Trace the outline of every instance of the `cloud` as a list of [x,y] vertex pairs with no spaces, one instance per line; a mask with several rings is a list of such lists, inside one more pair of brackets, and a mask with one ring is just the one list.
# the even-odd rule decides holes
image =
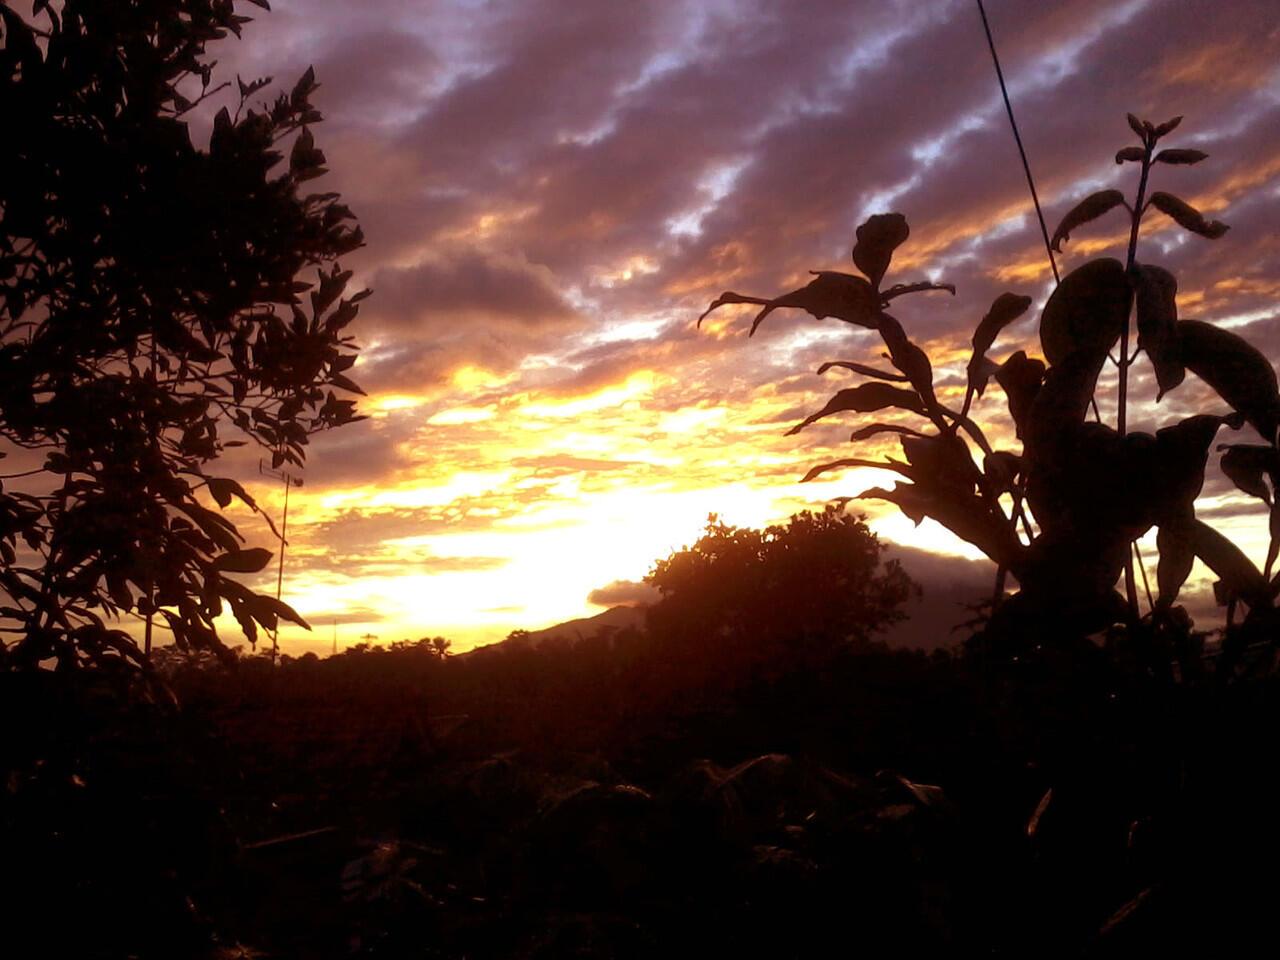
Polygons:
[[658,601],[661,596],[658,590],[649,584],[630,580],[615,580],[604,586],[592,590],[587,596],[587,602],[596,606],[606,607],[647,605]]
[[581,319],[560,291],[560,285],[549,269],[532,264],[520,256],[486,253],[472,248],[432,255],[409,268],[390,267],[377,271],[372,282],[378,297],[366,308],[382,329],[393,331],[445,327],[454,324],[484,323],[493,326],[519,325],[528,326],[563,325]]

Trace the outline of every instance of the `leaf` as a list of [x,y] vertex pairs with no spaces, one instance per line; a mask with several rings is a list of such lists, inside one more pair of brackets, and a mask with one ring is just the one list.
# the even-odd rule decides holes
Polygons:
[[880,370],[863,364],[847,361],[830,361],[822,364],[817,371],[817,375],[821,376],[830,369],[834,367],[844,368],[868,376],[887,381],[905,382],[909,379],[903,374]]
[[1061,244],[1068,239],[1071,231],[1084,224],[1098,218],[1112,209],[1124,203],[1124,195],[1118,190],[1113,189],[1095,193],[1085,198],[1066,214],[1053,234],[1051,245],[1054,251],[1061,253]]
[[1239,596],[1255,609],[1272,607],[1271,594],[1267,581],[1245,554],[1232,542],[1216,530],[1199,519],[1192,521],[1190,535],[1196,554],[1221,580],[1227,589]]
[[998,296],[979,323],[972,337],[973,352],[968,367],[970,387],[981,396],[984,392],[988,377],[994,373],[994,369],[983,365],[986,351],[993,345],[995,338],[1003,328],[1026,312],[1031,303],[1031,298],[1007,292]]
[[1013,354],[993,375],[1006,394],[1011,417],[1015,424],[1018,438],[1022,440],[1025,423],[1044,379],[1046,368],[1041,360],[1028,358],[1022,350]]
[[1128,123],[1132,130],[1146,143],[1147,132],[1142,122],[1133,113],[1127,113],[1126,116]]
[[264,548],[251,548],[243,550],[238,550],[222,554],[215,558],[213,562],[213,568],[223,572],[251,574],[259,572],[267,566],[273,556],[272,552]]
[[926,409],[933,409],[936,405],[932,379],[932,367],[927,355],[907,337],[900,323],[893,317],[882,312],[879,318],[878,329],[890,353],[890,358],[894,365],[904,373],[923,401]]
[[1262,353],[1238,335],[1205,322],[1196,320],[1180,320],[1176,326],[1183,361],[1188,368],[1217,391],[1232,408],[1242,413],[1248,422],[1269,442],[1274,441],[1280,421],[1280,391],[1277,387],[1277,377],[1272,365]]
[[1158,598],[1157,609],[1166,610],[1174,603],[1194,564],[1195,552],[1190,525],[1184,523],[1160,525],[1157,534],[1157,547],[1159,554],[1157,569]]
[[339,373],[334,373],[331,377],[329,382],[342,389],[362,395],[366,395],[364,390],[344,375]]
[[1176,129],[1184,117],[1178,116],[1155,127],[1154,132],[1155,137],[1159,138],[1164,136]]
[[1271,504],[1271,494],[1263,479],[1264,475],[1271,476],[1273,487],[1280,473],[1280,453],[1271,445],[1235,444],[1219,446],[1218,450],[1226,450],[1219,463],[1223,473],[1242,491]]
[[893,251],[909,237],[909,228],[905,217],[899,213],[875,214],[857,228],[855,244],[852,253],[853,261],[877,290],[891,261]]
[[892,424],[875,423],[860,428],[852,433],[850,437],[850,442],[858,442],[885,432],[891,432],[903,435],[924,436],[920,432],[904,426]]
[[973,461],[966,444],[958,435],[949,434],[921,436],[902,435],[900,442],[908,463],[915,468],[919,484],[926,488],[934,488],[947,496],[955,494],[971,494],[981,479],[981,474]]
[[855,467],[866,467],[876,469],[885,469],[903,472],[903,467],[899,464],[889,460],[883,461],[875,461],[862,458],[847,458],[812,467],[799,482],[809,482],[824,473],[834,470]]
[[1156,154],[1153,159],[1156,162],[1178,165],[1189,165],[1197,163],[1207,158],[1209,154],[1193,149],[1165,149]]
[[820,320],[829,316],[874,329],[879,311],[879,301],[872,286],[862,277],[831,271],[815,272],[816,278],[805,286],[771,300],[739,294],[728,291],[715,300],[699,318],[698,323],[714,310],[723,305],[738,303],[762,304],[765,308],[754,318],[749,335],[753,335],[760,324],[772,311],[781,307],[802,308]]
[[1123,263],[1113,258],[1101,258],[1087,262],[1066,275],[1047,301],[1041,317],[1040,334],[1043,352],[1050,365],[1057,365],[1076,352],[1082,351],[1100,363],[1117,341],[1128,320],[1132,290]]
[[271,596],[254,594],[248,600],[249,609],[254,619],[268,630],[275,630],[277,626],[277,619],[282,618],[310,630],[309,624],[287,604]]
[[1146,154],[1144,148],[1139,147],[1129,146],[1117,151],[1115,157],[1115,161],[1118,165],[1127,161],[1129,162],[1142,161]]
[[849,411],[865,413],[890,407],[896,407],[920,414],[924,414],[924,407],[919,396],[915,391],[894,387],[878,381],[839,391],[831,398],[823,409],[807,418],[787,432],[787,436],[794,435],[813,422],[835,413]]
[[[225,508],[230,504],[233,494],[253,509],[257,509],[256,502],[237,481],[231,479],[210,477],[206,480],[210,493],[221,508]],[[222,445],[228,447],[242,445],[241,441],[228,441]]]
[[1176,301],[1177,281],[1173,274],[1158,266],[1136,264],[1134,282],[1136,293],[1136,309],[1139,347],[1145,350],[1152,362],[1159,387],[1157,402],[1167,392],[1182,383],[1185,373],[1178,342]]
[[1151,195],[1149,204],[1169,216],[1187,230],[1210,239],[1217,239],[1224,235],[1230,227],[1217,220],[1209,221],[1196,209],[1179,198],[1164,192],[1156,192]]
[[995,451],[985,457],[983,463],[983,473],[988,480],[993,490],[997,495],[1011,490],[1018,475],[1024,470],[1023,459],[1019,456],[1007,451]]

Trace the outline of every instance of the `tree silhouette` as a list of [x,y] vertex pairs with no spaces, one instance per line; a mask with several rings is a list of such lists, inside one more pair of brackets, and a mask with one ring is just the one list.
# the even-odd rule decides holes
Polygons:
[[864,522],[831,508],[819,513],[803,512],[791,517],[785,526],[776,525],[760,530],[727,526],[714,514],[709,517],[703,536],[693,545],[656,562],[645,580],[660,591],[664,598],[650,610],[649,621],[653,632],[694,642],[712,642],[718,637],[734,638],[760,649],[819,652],[841,646],[866,644],[880,630],[904,618],[900,608],[917,587],[895,560],[880,567],[881,544]]
[[[207,149],[195,145],[186,118],[229,83],[214,85],[204,46],[247,23],[230,0],[160,0],[114,3],[36,0],[27,19],[8,3],[0,4],[0,94],[5,126],[0,153],[0,457],[6,457],[0,503],[0,625],[8,633],[0,663],[23,668],[54,657],[61,668],[122,658],[143,663],[155,620],[169,629],[178,646],[223,650],[213,622],[227,604],[250,641],[283,618],[306,625],[293,610],[227,576],[257,572],[271,560],[268,549],[246,549],[234,525],[216,510],[236,498],[258,509],[238,482],[205,471],[226,448],[252,442],[270,450],[273,466],[302,463],[310,434],[356,420],[354,403],[333,391],[361,391],[343,374],[356,360],[346,330],[367,291],[342,298],[349,276],[334,260],[362,244],[362,234],[335,193],[307,193],[304,185],[326,171],[309,127],[322,119],[309,100],[317,86],[311,69],[275,101],[248,106],[271,79],[238,83],[238,106],[217,111]],[[145,623],[143,649],[118,624],[128,614]],[[321,266],[315,284],[298,279],[309,265]]]

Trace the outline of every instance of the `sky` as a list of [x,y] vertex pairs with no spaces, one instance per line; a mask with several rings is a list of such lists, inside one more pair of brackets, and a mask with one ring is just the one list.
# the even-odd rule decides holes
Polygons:
[[[368,244],[342,262],[372,294],[352,329],[363,350],[351,376],[368,391],[359,408],[369,419],[313,439],[301,487],[290,491],[284,596],[316,629],[283,628],[280,649],[292,653],[445,634],[459,650],[647,596],[641,582],[655,560],[695,540],[710,512],[737,526],[759,526],[891,480],[884,471],[852,470],[799,484],[809,466],[842,457],[895,453],[892,435],[850,446],[857,415],[829,419],[791,437],[784,432],[857,376],[816,370],[824,360],[877,361],[882,345],[869,330],[780,310],[749,340],[750,307],[725,307],[697,328],[697,315],[725,289],[769,297],[804,284],[808,270],[849,270],[854,228],[872,213],[901,211],[912,227],[885,282],[953,282],[957,294],[927,293],[895,301],[894,314],[933,358],[939,392],[960,403],[972,329],[1000,292],[1031,295],[1035,308],[1003,332],[990,354],[1040,353],[1035,320],[1054,283],[973,0],[688,0],[440,0],[276,0],[234,39],[215,45],[215,78],[274,76],[277,90],[314,65],[323,120],[313,131],[331,172],[317,186],[339,192],[358,217]],[[1050,230],[1084,194],[1113,187],[1134,194],[1137,166],[1114,164],[1115,151],[1134,142],[1125,112],[1155,121],[1186,117],[1165,144],[1207,151],[1203,164],[1158,169],[1153,188],[1177,193],[1232,229],[1217,242],[1188,235],[1152,214],[1138,256],[1177,274],[1179,314],[1225,324],[1276,356],[1280,251],[1280,8],[1271,0],[988,0],[988,16]],[[916,528],[887,503],[853,502],[881,538],[911,548],[925,588],[994,571],[967,561],[980,554],[929,520]],[[1266,549],[1264,515],[1212,467],[1197,509],[1260,560]],[[1226,411],[1195,378],[1156,406],[1149,366],[1138,366],[1130,426],[1150,430],[1198,410]],[[1128,222],[1116,212],[1074,233],[1059,261],[1064,272],[1096,256],[1124,256]],[[283,491],[244,456],[224,463],[279,520]],[[974,409],[1000,445],[1016,450],[1001,391],[994,387]],[[263,532],[250,515],[238,516],[251,540]]]

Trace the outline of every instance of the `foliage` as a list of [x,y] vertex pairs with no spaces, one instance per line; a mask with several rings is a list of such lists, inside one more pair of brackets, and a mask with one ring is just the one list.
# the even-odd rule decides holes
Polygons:
[[[359,419],[336,391],[361,392],[343,373],[356,361],[346,330],[367,291],[342,298],[350,274],[332,261],[362,245],[362,234],[335,193],[307,193],[306,184],[326,171],[309,127],[322,119],[309,100],[317,85],[311,69],[271,103],[248,104],[271,80],[240,81],[238,108],[217,111],[207,149],[194,144],[187,118],[228,83],[214,85],[204,46],[247,23],[230,0],[166,0],[123,4],[68,0],[60,5],[37,1],[28,21],[9,3],[0,4],[0,102],[4,102],[5,132],[0,158],[0,454],[12,468],[0,490],[0,625],[17,639],[6,643],[2,663],[19,668],[55,657],[62,668],[111,658],[146,659],[131,635],[112,625],[128,614],[143,620],[149,650],[153,617],[170,630],[179,647],[224,650],[213,623],[227,603],[250,641],[283,618],[304,623],[289,606],[251,591],[228,575],[260,571],[271,559],[266,549],[245,549],[234,525],[210,506],[257,505],[237,481],[208,474],[205,467],[228,448],[251,442],[271,451],[272,466],[302,463],[310,434]],[[298,278],[305,266],[331,264],[312,284]]]
[[760,530],[731,527],[711,514],[702,537],[693,545],[657,562],[644,580],[659,590],[664,598],[649,611],[649,625],[655,631],[697,641],[718,635],[747,638],[762,647],[783,645],[794,649],[844,644],[865,645],[875,633],[903,618],[900,608],[916,586],[893,559],[879,571],[882,546],[862,521],[830,508],[820,513],[803,512],[791,517],[785,526],[776,525]]
[[[1175,278],[1165,268],[1136,260],[1141,222],[1153,208],[1202,238],[1219,239],[1228,229],[1168,192],[1147,193],[1148,177],[1163,166],[1199,163],[1206,155],[1193,150],[1155,148],[1181,118],[1157,126],[1130,116],[1129,123],[1141,143],[1118,151],[1116,163],[1138,163],[1141,177],[1132,204],[1117,189],[1095,193],[1066,213],[1052,240],[1058,250],[1075,230],[1119,207],[1129,212],[1128,262],[1108,258],[1089,261],[1070,272],[1047,300],[1038,324],[1043,361],[1019,350],[999,365],[986,356],[1000,332],[1030,307],[1032,298],[1007,292],[998,297],[974,330],[963,403],[957,411],[936,394],[931,361],[886,310],[895,296],[940,286],[923,283],[880,288],[894,250],[908,238],[907,221],[898,213],[873,216],[858,229],[852,259],[865,276],[823,271],[807,286],[770,300],[725,292],[707,311],[732,303],[762,304],[751,331],[776,307],[796,307],[878,331],[896,373],[847,360],[821,366],[847,368],[872,380],[839,393],[790,432],[838,412],[897,409],[929,422],[921,430],[896,420],[863,426],[850,437],[855,443],[886,432],[898,433],[904,459],[848,458],[814,467],[805,480],[838,468],[871,467],[893,471],[909,482],[865,490],[859,497],[891,501],[917,524],[928,515],[984,552],[1022,588],[994,614],[991,634],[1016,644],[1030,636],[1065,641],[1116,625],[1148,644],[1175,644],[1177,656],[1190,659],[1189,620],[1175,602],[1197,556],[1219,576],[1219,594],[1248,605],[1247,636],[1274,627],[1273,601],[1280,579],[1271,580],[1280,516],[1272,503],[1272,543],[1265,570],[1259,571],[1232,542],[1194,515],[1209,453],[1220,426],[1253,425],[1265,443],[1228,445],[1222,469],[1245,492],[1271,503],[1267,480],[1274,484],[1280,469],[1276,440],[1280,406],[1276,375],[1267,359],[1238,335],[1205,322],[1177,318]],[[1188,369],[1213,388],[1233,412],[1187,417],[1152,434],[1127,430],[1129,370],[1143,353],[1151,363],[1161,398],[1180,386]],[[968,411],[993,378],[1004,391],[1020,450],[995,449]],[[1140,619],[1131,545],[1154,525],[1158,531],[1157,593]],[[1099,376],[1108,361],[1118,370],[1115,427],[1102,424],[1095,398]],[[1127,583],[1124,598],[1113,590],[1122,573]],[[1219,662],[1225,670],[1234,666],[1231,655]]]

